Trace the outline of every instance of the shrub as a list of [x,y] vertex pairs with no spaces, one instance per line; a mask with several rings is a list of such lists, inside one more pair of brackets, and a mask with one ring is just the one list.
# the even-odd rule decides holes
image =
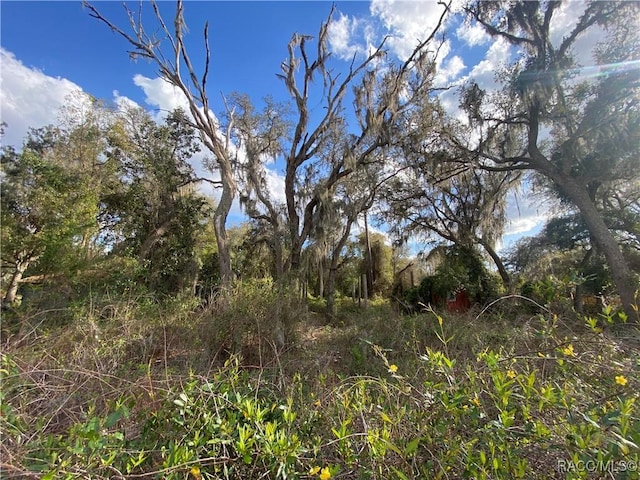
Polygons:
[[[377,307],[348,327],[351,348],[358,337],[368,351],[354,350],[368,374],[348,375],[327,371],[271,376],[268,368],[246,369],[236,356],[208,373],[175,374],[166,369],[154,377],[151,363],[135,377],[120,378],[113,374],[74,367],[63,371],[3,354],[1,367],[0,422],[5,473],[43,478],[285,479],[354,479],[465,478],[488,479],[605,478],[637,479],[640,456],[640,420],[636,325],[628,325],[629,338],[611,334],[609,326],[615,324],[612,311],[586,320],[583,328],[570,327],[554,314],[531,316],[524,326],[484,320],[480,317],[444,317],[433,314],[394,318],[388,309]],[[251,298],[254,304],[228,305],[228,311],[262,320],[274,305],[259,302],[258,294],[265,285],[243,287],[244,300]],[[180,308],[170,314],[180,318]]]
[[262,365],[274,357],[284,346],[293,342],[295,335],[294,325],[305,316],[306,308],[301,300],[287,289],[277,285],[270,279],[263,279],[238,282],[228,290],[219,292],[202,317],[200,323],[200,336],[206,344],[210,357],[215,358],[221,353],[234,354],[241,354],[247,362]]

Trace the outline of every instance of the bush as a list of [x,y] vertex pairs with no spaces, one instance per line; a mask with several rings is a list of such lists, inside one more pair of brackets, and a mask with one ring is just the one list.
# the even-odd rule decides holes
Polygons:
[[220,291],[204,313],[200,322],[200,335],[208,349],[211,358],[216,358],[220,353],[233,354],[241,354],[248,363],[263,365],[275,356],[284,346],[293,343],[295,336],[294,324],[304,318],[306,308],[301,300],[287,289],[277,285],[270,279],[239,281],[227,291]]
[[[517,325],[508,321],[466,316],[443,317],[432,313],[411,317],[392,317],[388,307],[376,306],[346,328],[344,348],[334,341],[339,330],[331,327],[331,348],[340,348],[343,358],[356,355],[367,374],[332,373],[328,368],[311,375],[298,360],[297,373],[270,376],[268,368],[249,370],[235,357],[206,373],[173,373],[166,368],[154,376],[153,365],[118,376],[111,370],[88,369],[77,359],[28,358],[22,350],[3,355],[1,368],[0,429],[3,436],[3,475],[55,479],[92,478],[234,479],[255,478],[294,479],[350,479],[465,478],[488,479],[606,478],[637,479],[640,456],[640,424],[637,325],[628,325],[629,337],[613,336],[608,327],[615,323],[611,311],[585,321],[585,327],[570,327],[554,314],[532,316]],[[238,286],[238,305],[227,304],[228,320],[250,317],[256,322],[266,321],[280,295],[265,284]],[[164,309],[166,327],[189,320],[180,305]],[[261,300],[270,290],[272,297]]]

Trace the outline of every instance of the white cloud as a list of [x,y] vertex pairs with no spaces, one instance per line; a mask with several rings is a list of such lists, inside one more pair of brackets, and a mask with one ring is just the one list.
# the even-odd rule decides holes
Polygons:
[[443,10],[443,6],[437,2],[429,1],[407,1],[385,0],[372,0],[370,7],[370,13],[381,20],[385,28],[391,35],[388,44],[392,52],[402,59],[406,59],[413,51],[418,43],[427,39],[437,25]]
[[[58,123],[59,108],[68,105],[82,109],[82,105],[74,105],[74,101],[80,101],[84,98],[82,88],[68,79],[48,76],[39,69],[27,67],[10,52],[0,47],[0,115],[0,120],[8,124],[1,144],[20,147],[29,128],[37,128],[50,124]],[[167,112],[178,107],[188,110],[188,103],[182,93],[160,78],[151,79],[137,74],[133,80],[145,93],[147,103],[158,109],[153,118],[160,122]],[[215,180],[219,179],[217,172],[211,173],[203,165],[204,158],[211,155],[203,146],[201,151],[191,160],[197,175]],[[114,90],[113,101],[120,110],[126,107],[140,107],[136,102]],[[219,199],[219,191],[212,189],[208,182],[202,182],[200,190],[206,194]],[[230,214],[233,219],[245,218],[236,199],[233,205]],[[274,186],[278,185],[277,174],[269,180]],[[275,191],[285,191],[278,187]]]
[[[507,224],[503,235],[496,245],[496,250],[500,255],[508,249],[517,241],[526,236],[533,236],[539,233],[552,214],[549,206],[542,203],[531,194],[525,186],[524,190],[519,196],[512,192],[508,194],[507,201]],[[521,198],[527,194],[529,198]]]
[[282,175],[272,169],[266,168],[266,179],[270,194],[272,200],[279,204],[286,204],[285,187],[285,179]]
[[[332,52],[342,59],[349,60],[357,53],[369,52],[372,48],[377,47],[380,41],[387,35],[385,46],[392,54],[404,61],[413,52],[418,43],[425,40],[431,35],[437,24],[443,11],[443,6],[434,1],[372,0],[370,7],[370,18],[355,18],[340,14],[338,18],[334,19],[329,29],[329,43]],[[443,58],[445,52],[440,51]]]
[[533,215],[535,216],[530,216],[515,218],[509,220],[507,229],[504,234],[505,236],[512,235],[522,235],[530,232],[545,222],[546,219],[547,218],[539,215]]
[[[546,222],[550,215],[549,207],[542,202],[528,191],[525,185],[525,189],[522,194],[518,195],[512,192],[507,196],[507,216],[508,220],[504,235],[509,236],[529,234],[540,227]],[[521,197],[528,194],[528,198]]]
[[458,39],[464,41],[467,45],[472,47],[486,44],[490,41],[490,37],[482,26],[478,24],[470,24],[463,22],[457,29],[455,33]]
[[64,78],[48,76],[40,70],[26,66],[10,52],[0,47],[0,63],[2,67],[0,71],[0,119],[7,124],[2,144],[20,147],[29,128],[37,128],[56,122],[59,108],[65,104],[67,99],[76,95],[83,90],[79,86]]
[[498,90],[500,86],[496,79],[496,74],[510,58],[512,53],[512,48],[504,39],[498,38],[487,50],[485,56],[481,61],[474,66],[468,74],[456,78],[456,74],[460,73],[464,70],[465,66],[461,58],[459,62],[454,57],[443,66],[444,74],[439,74],[450,80],[453,87],[441,93],[439,97],[441,104],[447,113],[462,122],[466,122],[467,116],[459,107],[459,87],[470,81],[475,81],[478,86],[489,93],[492,93]]
[[[555,11],[550,24],[550,35],[553,46],[559,47],[563,39],[572,32],[586,8],[587,4],[584,0],[574,0],[569,2],[564,3]],[[577,63],[583,66],[593,65],[594,61],[592,53],[596,45],[605,38],[605,32],[603,28],[596,24],[591,26],[581,35],[576,38],[572,52]]]
[[[134,84],[142,89],[145,95],[145,102],[157,110],[152,114],[156,121],[162,121],[167,113],[180,107],[189,114],[189,103],[183,92],[160,77],[150,78],[138,74],[133,77]],[[201,142],[201,150],[189,160],[198,178],[204,178],[214,181],[220,181],[220,176],[217,171],[211,171],[205,164],[216,164],[210,161],[212,154]],[[202,181],[199,186],[199,190],[204,194],[218,200],[220,196],[220,189],[214,188],[210,182]],[[242,217],[242,211],[237,198],[233,203],[230,215],[234,218]],[[125,97],[116,96],[116,101],[125,104],[131,101]],[[217,125],[217,119],[211,110],[209,114],[213,116]]]
[[[182,92],[161,78],[150,79],[141,75],[136,75],[133,82],[144,91],[146,103],[157,108],[156,118],[160,119],[169,111],[179,107],[189,112],[188,101]],[[204,166],[206,159],[213,156],[202,144],[200,152],[191,158],[191,163],[195,170],[198,177],[205,178],[219,182],[220,176],[217,171],[211,171]],[[285,203],[284,188],[284,178],[274,170],[266,168],[267,182],[273,199],[280,203]],[[237,198],[233,202],[229,217],[230,224],[238,223],[247,219],[244,214]],[[220,196],[220,189],[214,189],[209,182],[201,182],[199,188],[201,192],[218,200]],[[243,149],[232,145],[232,154],[237,156],[241,163],[245,161],[245,154]],[[215,117],[213,111],[209,113]]]
[[504,38],[499,38],[488,49],[484,59],[474,66],[468,77],[476,81],[481,88],[489,90],[495,90],[498,86],[495,76],[502,66],[509,60],[511,53],[511,47]]
[[141,108],[139,104],[133,100],[125,96],[121,96],[117,90],[114,90],[113,93],[114,102],[119,112],[120,111],[124,111],[128,109],[135,108]]
[[145,102],[151,106],[157,107],[159,110],[156,114],[156,118],[164,117],[166,112],[181,108],[188,112],[189,108],[188,101],[183,92],[163,79],[159,77],[151,79],[140,74],[138,74],[133,77],[134,84],[142,89],[145,94]]
[[552,44],[558,46],[564,37],[570,33],[576,25],[580,17],[586,6],[586,2],[582,0],[574,0],[570,2],[562,3],[554,12],[550,25],[550,33]]
[[442,64],[442,65],[438,70],[435,79],[435,85],[443,85],[447,84],[450,79],[455,79],[466,67],[463,59],[459,56],[455,55]]
[[352,58],[357,53],[363,51],[363,47],[354,42],[354,34],[357,29],[358,22],[355,18],[351,18],[344,14],[340,14],[338,19],[333,19],[329,25],[328,34],[329,45],[332,52],[336,54],[339,58],[347,60]]

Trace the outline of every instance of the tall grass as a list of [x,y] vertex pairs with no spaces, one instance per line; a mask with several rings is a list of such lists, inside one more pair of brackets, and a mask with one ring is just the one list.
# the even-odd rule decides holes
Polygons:
[[[640,362],[637,324],[612,331],[613,312],[583,319],[560,317],[551,312],[529,313],[506,309],[452,316],[429,311],[414,316],[398,317],[385,302],[375,302],[365,311],[346,302],[330,324],[313,308],[266,282],[240,285],[205,307],[183,298],[158,303],[147,298],[108,299],[74,307],[65,323],[41,322],[5,343],[1,362],[0,425],[2,436],[2,478],[78,479],[83,478],[242,479],[255,478],[386,479],[637,478],[640,452],[640,412],[638,400]],[[274,336],[278,327],[284,328],[286,346],[282,349]]]

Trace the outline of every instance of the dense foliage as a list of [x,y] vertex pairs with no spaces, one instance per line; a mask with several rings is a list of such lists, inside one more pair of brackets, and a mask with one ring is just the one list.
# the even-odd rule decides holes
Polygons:
[[[324,326],[287,294],[274,295],[272,285],[252,283],[234,291],[235,304],[221,303],[202,312],[178,301],[159,307],[139,299],[113,301],[108,318],[103,308],[76,310],[74,319],[62,328],[36,328],[2,357],[2,389],[3,474],[4,478],[205,478],[399,478],[591,478],[595,475],[624,479],[638,478],[640,419],[638,392],[637,338],[632,327],[614,333],[611,311],[586,319],[586,325],[570,325],[551,311],[516,316],[513,307],[475,316],[426,313],[410,317],[394,315],[382,302],[365,312],[351,308],[347,323],[338,329]],[[289,350],[277,352],[263,330],[273,324],[273,308],[295,320],[298,333]],[[246,336],[236,338],[239,357],[211,349],[213,338],[222,339],[220,327],[240,323],[248,327]],[[225,323],[211,323],[212,316]]]

